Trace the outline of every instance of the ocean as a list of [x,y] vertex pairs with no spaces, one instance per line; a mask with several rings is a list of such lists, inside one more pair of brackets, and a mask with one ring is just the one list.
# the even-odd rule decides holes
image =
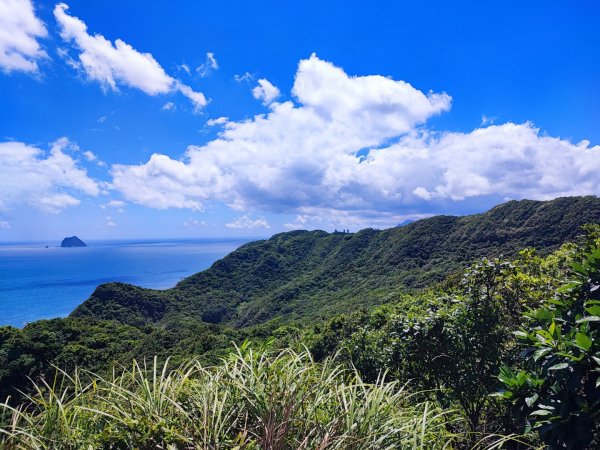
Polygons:
[[195,240],[142,240],[120,241],[86,241],[89,247],[75,248],[60,248],[58,243],[45,249],[46,243],[0,243],[0,325],[11,325],[19,328],[32,321],[67,316],[73,309],[87,299],[99,284],[116,281],[129,283],[149,288],[162,289],[172,287],[183,278],[208,268],[214,262],[250,240],[248,239],[199,239]]

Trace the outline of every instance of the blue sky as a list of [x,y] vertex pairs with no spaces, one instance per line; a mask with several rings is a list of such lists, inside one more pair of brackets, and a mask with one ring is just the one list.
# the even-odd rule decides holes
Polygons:
[[408,218],[479,212],[505,200],[600,193],[600,40],[597,29],[600,7],[595,1],[557,2],[378,2],[368,7],[359,1],[329,2],[117,2],[0,0],[0,73],[0,240],[58,239],[73,234],[89,238],[239,236],[264,236],[296,228],[351,229],[390,227]]

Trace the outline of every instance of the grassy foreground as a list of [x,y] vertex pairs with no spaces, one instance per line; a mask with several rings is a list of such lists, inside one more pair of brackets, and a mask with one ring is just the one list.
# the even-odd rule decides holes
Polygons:
[[[40,384],[26,406],[14,408],[5,404],[0,408],[0,449],[126,449],[378,449],[434,449],[453,448],[456,437],[450,431],[460,419],[451,411],[441,411],[434,403],[417,401],[406,385],[382,381],[367,384],[354,372],[344,369],[331,358],[316,364],[308,352],[283,351],[272,355],[262,351],[256,352],[244,345],[216,367],[203,367],[195,361],[173,370],[154,362],[148,367],[136,363],[107,380],[88,372],[60,373],[53,382]],[[486,448],[500,446],[500,441]],[[477,447],[484,448],[483,440]]]

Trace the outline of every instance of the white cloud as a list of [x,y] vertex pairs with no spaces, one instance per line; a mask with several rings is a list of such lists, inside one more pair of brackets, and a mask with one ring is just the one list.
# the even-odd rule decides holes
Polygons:
[[188,65],[184,63],[179,66],[178,65],[178,70],[182,70],[188,74],[186,75],[191,75],[191,71]]
[[127,204],[123,201],[119,200],[110,200],[106,205],[106,207],[111,208],[121,208],[125,206]]
[[432,195],[428,190],[421,186],[417,186],[416,188],[412,190],[412,194],[424,200],[431,200],[432,196]]
[[194,106],[194,110],[197,112],[205,106],[208,102],[203,93],[199,92],[195,92],[193,89],[186,85],[179,83],[181,82],[176,82],[176,86],[178,91],[182,93],[185,96],[192,102]]
[[[113,165],[113,184],[129,200],[152,207],[200,208],[204,200],[217,199],[237,208],[254,207],[280,211],[293,211],[306,203],[340,202],[343,209],[355,200],[344,184],[357,187],[352,179],[357,163],[356,153],[361,149],[379,145],[391,138],[410,131],[413,126],[449,107],[450,99],[446,94],[425,95],[403,82],[398,82],[382,77],[349,77],[340,69],[313,56],[301,62],[297,73],[294,91],[301,105],[296,107],[292,102],[276,104],[267,116],[261,115],[245,122],[227,122],[220,137],[202,147],[189,147],[184,161],[174,160],[165,155],[153,154],[148,163],[138,166]],[[374,93],[370,97],[363,93],[366,89]],[[331,95],[338,89],[340,98]]]
[[247,216],[248,215],[244,215],[237,218],[233,221],[231,223],[227,223],[225,226],[229,228],[236,229],[245,229],[262,228],[269,229],[270,227],[267,221],[263,218],[258,218],[254,220]]
[[205,62],[196,68],[196,71],[200,77],[206,77],[212,72],[218,69],[219,66],[212,52],[207,52]]
[[104,89],[118,90],[119,84],[139,89],[149,95],[165,94],[176,91],[180,92],[191,100],[196,108],[200,108],[206,104],[206,100],[203,94],[192,90],[189,86],[183,84],[168,75],[150,53],[141,53],[119,38],[113,43],[100,34],[89,35],[84,22],[78,18],[67,14],[68,6],[61,2],[54,8],[54,15],[61,28],[61,38],[68,43],[72,43],[79,51],[78,62],[63,52],[65,58],[71,61],[71,65],[83,71],[90,80],[98,82]]
[[111,217],[112,216],[106,216],[106,221],[105,226],[110,227],[114,227],[118,226],[116,224]]
[[272,103],[270,112],[241,122],[226,121],[218,138],[202,146],[189,146],[181,161],[155,153],[146,164],[112,166],[113,185],[127,200],[155,208],[182,208],[201,209],[204,202],[220,201],[238,210],[296,214],[308,222],[295,221],[287,224],[289,229],[319,222],[325,227],[342,229],[366,226],[393,226],[409,217],[422,216],[460,202],[465,206],[496,203],[506,197],[544,199],[565,195],[600,194],[600,146],[592,146],[586,141],[576,144],[563,139],[545,136],[530,123],[492,125],[465,133],[428,131],[423,125],[428,118],[450,109],[451,99],[447,94],[423,93],[405,82],[378,76],[349,76],[340,69],[314,56],[299,63],[292,92],[297,102]]
[[8,142],[0,143],[0,165],[4,174],[0,178],[0,210],[7,210],[18,204],[25,204],[50,213],[56,213],[67,207],[80,204],[80,195],[98,196],[100,190],[97,182],[89,177],[84,169],[78,167],[77,162],[64,151],[74,146],[66,138],[62,138],[53,143],[48,156],[40,149],[21,142]]
[[234,80],[239,83],[244,82],[248,82],[248,83],[254,80],[254,75],[249,72],[245,72],[245,73],[241,75],[239,74],[235,74],[234,76]]
[[101,117],[97,119],[98,124],[99,123],[103,123],[107,120],[107,116],[101,116]]
[[0,229],[4,229],[7,230],[11,228],[10,223],[8,221],[2,220],[4,221],[0,221]]
[[413,213],[407,214],[377,209],[345,210],[323,207],[313,207],[309,206],[300,208],[301,214],[296,216],[293,222],[284,224],[284,228],[292,230],[303,229],[351,230],[356,231],[369,227],[378,228],[386,228],[393,227],[409,219],[414,220],[418,220],[433,215],[428,213]]
[[218,117],[220,118],[210,119],[206,122],[207,127],[208,126],[216,126],[223,125],[229,122],[227,117]]
[[257,86],[253,88],[252,93],[255,98],[262,101],[264,105],[268,105],[274,101],[281,94],[278,88],[272,84],[266,79],[259,79]]
[[306,229],[309,222],[309,217],[306,215],[297,215],[295,218],[294,222],[284,224],[285,228],[294,230],[299,229]]
[[47,57],[46,53],[40,46],[36,38],[43,38],[47,36],[47,31],[44,24],[35,14],[32,2],[28,0],[1,0],[0,5],[0,69],[6,72],[21,71],[32,73],[39,73],[37,61]]
[[108,202],[103,204],[99,204],[99,207],[104,210],[108,208],[112,208],[117,210],[117,212],[122,213],[126,212],[125,211],[124,206],[126,206],[126,202],[124,202],[120,200],[112,200]]
[[168,102],[163,105],[162,110],[169,111],[175,110],[176,108],[175,104],[172,102]]
[[491,125],[495,123],[496,122],[496,118],[494,117],[489,117],[485,114],[483,114],[481,118],[481,126]]
[[183,226],[188,227],[194,227],[205,226],[207,225],[205,221],[200,221],[196,219],[192,218],[189,218],[189,219],[183,222]]
[[82,153],[88,161],[93,161],[97,160],[97,158],[95,154],[93,152],[89,151],[85,151]]
[[89,151],[83,151],[82,154],[86,159],[87,161],[91,162],[95,162],[98,166],[102,167],[106,166],[106,163],[98,159],[96,155],[93,152]]

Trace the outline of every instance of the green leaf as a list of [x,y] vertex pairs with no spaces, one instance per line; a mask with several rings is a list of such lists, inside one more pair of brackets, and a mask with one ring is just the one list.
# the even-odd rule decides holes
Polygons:
[[558,288],[558,292],[564,293],[572,290],[580,285],[580,283],[578,282],[572,282],[567,284],[566,284]]
[[536,330],[536,337],[542,342],[544,342],[548,340],[552,340],[554,338],[553,337],[548,331],[544,330]]
[[581,348],[586,351],[587,351],[591,348],[592,344],[592,341],[586,334],[579,332],[576,335],[576,340],[577,346]]
[[576,323],[581,324],[579,323],[592,322],[600,322],[600,316],[589,316],[577,320]]
[[525,401],[528,407],[532,407],[539,398],[539,394],[535,394],[530,397],[526,397]]
[[534,352],[533,357],[534,361],[537,361],[542,357],[549,353],[552,349],[548,347],[544,347],[539,349]]
[[586,307],[585,309],[590,315],[595,316],[600,316],[600,305],[594,305],[590,307]]
[[575,261],[572,265],[573,270],[577,273],[584,275],[587,274],[587,270],[580,264],[576,262]]
[[548,370],[562,370],[570,366],[569,365],[568,363],[558,363],[560,364],[556,364],[548,368]]
[[532,415],[541,416],[547,416],[552,414],[552,411],[545,410],[543,409],[539,409],[539,410],[534,411],[530,414]]

